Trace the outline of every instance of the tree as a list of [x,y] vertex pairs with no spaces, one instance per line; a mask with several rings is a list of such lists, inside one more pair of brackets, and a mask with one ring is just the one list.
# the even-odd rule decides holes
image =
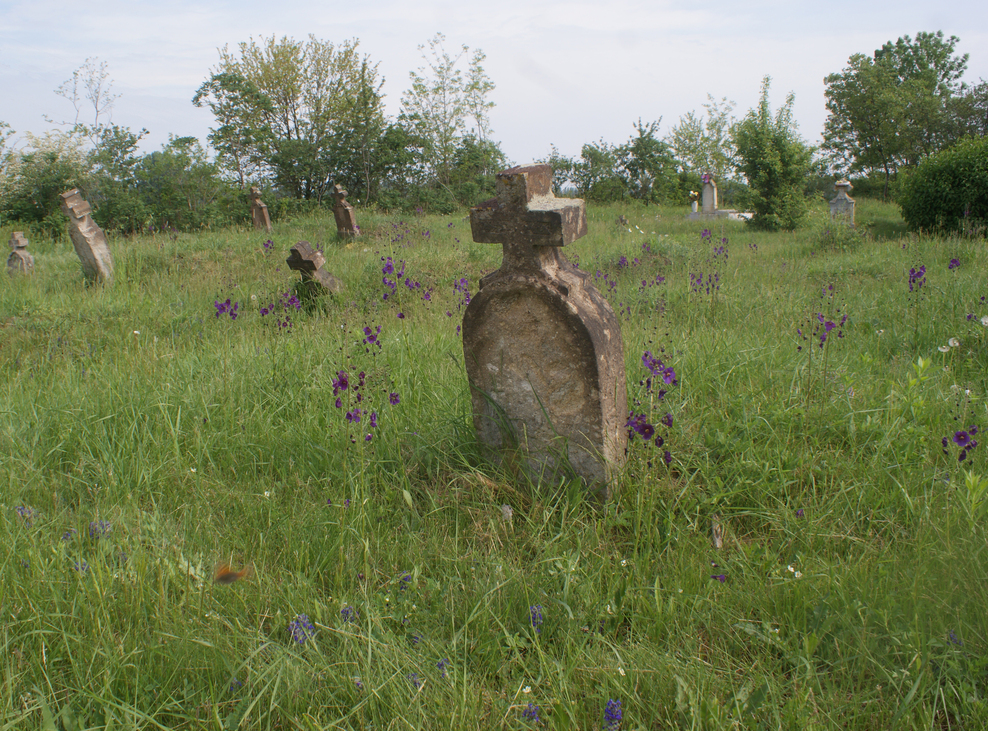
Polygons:
[[574,177],[575,163],[573,159],[562,155],[556,146],[552,143],[549,155],[536,161],[536,162],[551,165],[553,169],[553,185],[554,193],[557,197],[561,195],[565,186],[574,184]]
[[754,198],[755,215],[750,221],[752,226],[767,230],[794,230],[806,213],[806,203],[803,191],[812,162],[812,151],[800,140],[792,114],[794,94],[789,94],[784,105],[773,116],[769,104],[770,76],[763,78],[759,107],[750,111],[732,130],[733,143],[737,151],[736,169],[745,176]]
[[353,151],[344,141],[363,129],[373,129],[367,121],[384,119],[377,66],[358,54],[358,40],[348,41],[337,46],[310,35],[306,43],[285,37],[239,43],[237,54],[226,47],[220,51],[220,63],[193,99],[210,106],[220,125],[210,132],[220,144],[225,164],[245,186],[251,175],[265,169],[281,189],[290,196],[320,201]]
[[[71,103],[75,111],[75,116],[72,122],[62,122],[57,124],[76,126],[80,125],[91,134],[96,134],[102,125],[100,117],[104,115],[111,117],[114,104],[120,95],[112,93],[112,80],[109,76],[106,62],[94,57],[88,57],[80,68],[74,71],[71,78],[62,83],[55,91],[56,95],[61,96]],[[93,121],[91,126],[80,120],[86,101],[92,107]],[[53,121],[46,117],[49,122]]]
[[887,198],[890,181],[900,168],[914,166],[925,157],[954,143],[960,130],[950,110],[954,107],[952,99],[966,90],[960,80],[966,68],[968,56],[953,54],[958,37],[945,39],[942,32],[917,34],[915,41],[907,35],[885,44],[870,57],[863,54],[852,55],[846,68],[839,74],[831,74],[825,78],[828,115],[824,131],[824,146],[836,167],[846,174],[858,172],[882,172],[885,178],[885,194]]
[[258,180],[268,168],[262,153],[270,148],[270,131],[264,124],[264,115],[274,113],[273,104],[254,84],[239,74],[231,72],[217,72],[200,86],[192,100],[196,107],[209,106],[219,126],[211,129],[207,139],[217,154],[217,162],[222,169],[229,172],[242,190]]
[[[445,37],[441,32],[428,42],[428,54],[423,46],[418,46],[426,65],[409,74],[413,86],[402,96],[402,118],[423,141],[424,164],[430,176],[441,185],[450,185],[458,140],[469,133],[482,142],[489,140],[490,128],[487,112],[494,104],[486,98],[495,87],[486,75],[482,65],[486,57],[481,50],[474,51],[465,77],[458,63],[470,50],[465,44],[455,57],[444,48]],[[467,117],[473,118],[472,130],[467,125]],[[497,170],[486,170],[485,174],[493,174]]]
[[602,139],[598,142],[584,144],[581,150],[581,158],[574,162],[573,179],[581,196],[591,200],[602,202],[611,202],[620,200],[627,195],[627,190],[618,158],[617,149]]
[[735,152],[730,131],[735,120],[732,114],[736,103],[725,98],[718,102],[708,93],[708,102],[703,105],[707,113],[705,118],[692,111],[681,117],[666,138],[666,142],[672,150],[683,172],[699,175],[710,173],[720,180],[726,179],[733,173]]
[[906,176],[899,201],[904,219],[913,230],[947,232],[984,226],[988,218],[988,138],[976,138],[970,137],[948,149],[927,158]]
[[635,127],[638,136],[630,138],[629,142],[617,149],[616,155],[621,171],[620,175],[630,196],[647,204],[662,201],[674,192],[676,184],[676,162],[667,143],[655,137],[661,119],[646,125],[639,120]]

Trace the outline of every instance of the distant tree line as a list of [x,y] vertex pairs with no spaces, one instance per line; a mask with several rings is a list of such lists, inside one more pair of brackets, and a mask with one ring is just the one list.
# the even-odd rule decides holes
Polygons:
[[[219,62],[195,93],[191,103],[210,110],[215,120],[208,137],[212,157],[194,137],[173,137],[158,151],[141,155],[137,148],[147,130],[136,132],[107,122],[115,100],[105,63],[90,58],[55,93],[72,103],[76,117],[43,136],[26,135],[22,148],[10,149],[11,129],[0,121],[0,220],[20,220],[42,235],[58,235],[64,228],[57,195],[70,187],[81,187],[102,226],[124,232],[218,226],[248,219],[247,188],[259,184],[274,218],[312,210],[328,202],[331,186],[339,182],[354,200],[388,209],[421,209],[445,213],[494,195],[494,173],[509,164],[492,133],[489,116],[494,85],[483,70],[484,54],[464,46],[450,53],[441,33],[420,48],[424,65],[412,73],[396,119],[385,115],[379,66],[359,50],[357,39],[334,45],[311,36],[305,41],[273,37],[221,49]],[[802,221],[808,195],[831,194],[837,176],[854,176],[857,194],[895,195],[898,177],[969,136],[983,138],[988,130],[988,82],[968,85],[961,80],[969,59],[954,52],[958,38],[938,32],[891,40],[871,55],[853,54],[846,69],[825,78],[828,112],[822,149],[813,149],[800,138],[792,115],[793,95],[774,113],[769,106],[769,77],[764,77],[759,105],[738,120],[734,102],[709,97],[702,114],[684,114],[663,139],[657,135],[661,120],[634,123],[629,140],[617,146],[601,140],[583,145],[579,158],[567,158],[553,146],[543,161],[554,165],[556,195],[575,194],[596,202],[686,203],[706,172],[715,175],[724,204],[756,212],[751,225],[771,229],[793,229]]]

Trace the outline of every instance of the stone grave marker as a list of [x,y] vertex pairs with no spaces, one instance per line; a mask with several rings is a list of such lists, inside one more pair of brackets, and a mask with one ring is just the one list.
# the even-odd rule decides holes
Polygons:
[[34,266],[33,256],[26,251],[28,241],[22,232],[13,232],[10,239],[9,244],[12,251],[7,261],[7,265],[8,273],[12,276],[22,273],[29,274],[33,272]]
[[714,215],[718,209],[717,190],[716,182],[711,174],[703,174],[702,203],[702,213],[710,215]]
[[290,248],[290,255],[286,261],[290,268],[301,273],[302,281],[309,293],[314,294],[320,294],[316,285],[320,285],[323,290],[334,293],[341,291],[343,287],[341,280],[324,269],[325,261],[324,255],[312,247],[308,241],[302,241]]
[[[712,174],[706,173],[700,176],[703,184],[702,191],[698,196],[695,192],[690,191],[691,213],[687,215],[690,220],[704,220],[725,219],[738,221],[750,219],[751,213],[740,213],[732,209],[718,209],[718,191],[715,179]],[[700,211],[697,210],[698,197],[700,201]]]
[[606,299],[592,285],[590,276],[567,261],[559,250],[587,233],[585,203],[580,199],[555,198],[552,193],[552,167],[544,164],[507,169],[496,176],[497,197],[470,209],[472,235],[475,242],[503,244],[503,261],[499,270],[481,279],[479,291],[467,307],[463,321],[463,346],[478,439],[499,459],[514,462],[521,455],[536,475],[555,480],[571,474],[568,467],[607,498],[611,483],[625,461],[627,406],[623,348],[619,321]]
[[250,187],[251,213],[254,227],[257,229],[263,229],[268,233],[273,232],[267,205],[262,202],[260,198],[260,190],[255,186]]
[[354,207],[344,199],[349,194],[338,183],[334,187],[333,196],[336,200],[334,207],[334,214],[337,226],[338,235],[345,237],[351,237],[359,235],[359,227],[357,226]]
[[83,199],[78,189],[73,189],[62,194],[61,208],[69,220],[69,233],[77,254],[80,258],[85,278],[91,282],[102,281],[108,283],[112,282],[113,272],[113,261],[104,233],[91,217],[91,208],[88,202]]
[[831,218],[836,220],[840,219],[851,226],[855,226],[855,200],[849,196],[849,192],[853,187],[849,180],[844,179],[835,183],[836,197],[830,201],[830,210]]

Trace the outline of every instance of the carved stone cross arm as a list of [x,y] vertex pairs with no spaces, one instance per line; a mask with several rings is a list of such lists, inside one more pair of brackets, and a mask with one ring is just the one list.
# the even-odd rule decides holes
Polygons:
[[[481,243],[502,243],[504,250],[503,271],[518,268],[542,268],[547,253],[538,249],[542,247],[563,247],[587,234],[587,222],[584,203],[578,199],[556,198],[552,193],[552,168],[548,165],[533,165],[508,169],[498,174],[496,180],[497,197],[472,208],[470,216],[473,241]],[[556,258],[553,252],[549,258]]]

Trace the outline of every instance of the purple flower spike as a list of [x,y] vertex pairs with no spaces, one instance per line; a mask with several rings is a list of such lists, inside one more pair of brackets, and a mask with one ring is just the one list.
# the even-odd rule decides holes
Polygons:
[[725,583],[727,578],[725,574],[719,574],[715,575],[711,575],[710,579],[711,578],[714,579],[720,582],[721,583]]

